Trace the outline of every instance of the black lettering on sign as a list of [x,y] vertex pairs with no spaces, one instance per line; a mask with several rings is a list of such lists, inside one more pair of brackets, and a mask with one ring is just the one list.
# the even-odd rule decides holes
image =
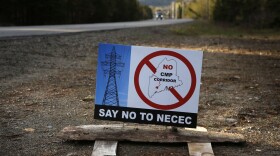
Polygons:
[[171,73],[161,72],[160,74],[161,76],[170,77],[174,74]]

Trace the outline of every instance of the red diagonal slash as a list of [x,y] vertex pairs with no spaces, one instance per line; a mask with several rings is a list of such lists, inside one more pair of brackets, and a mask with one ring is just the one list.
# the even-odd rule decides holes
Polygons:
[[152,65],[150,61],[147,61],[146,64],[155,75],[156,72],[156,68]]
[[177,101],[182,101],[183,99],[183,97],[173,88],[175,87],[170,87],[169,89],[172,94],[179,100]]

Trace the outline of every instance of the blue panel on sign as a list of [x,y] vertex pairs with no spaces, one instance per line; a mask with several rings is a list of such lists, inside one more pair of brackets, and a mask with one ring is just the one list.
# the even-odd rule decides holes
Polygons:
[[96,90],[96,95],[95,104],[99,105],[118,106],[126,107],[127,105],[128,88],[129,78],[130,64],[131,46],[127,46],[114,44],[99,44],[98,57],[97,73]]

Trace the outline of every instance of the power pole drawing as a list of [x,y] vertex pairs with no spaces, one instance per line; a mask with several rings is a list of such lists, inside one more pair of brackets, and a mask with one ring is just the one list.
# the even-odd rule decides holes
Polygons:
[[124,63],[121,62],[121,55],[117,54],[114,46],[112,50],[109,54],[106,54],[105,56],[106,60],[101,62],[102,66],[104,67],[103,70],[105,75],[108,75],[108,79],[107,83],[106,88],[103,99],[102,104],[103,105],[119,106],[118,88],[117,85],[116,75],[120,75],[121,73],[120,67],[124,67]]

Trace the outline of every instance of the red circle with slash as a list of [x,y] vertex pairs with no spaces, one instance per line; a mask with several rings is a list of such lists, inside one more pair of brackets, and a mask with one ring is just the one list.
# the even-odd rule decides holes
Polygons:
[[[196,86],[196,74],[194,69],[191,63],[185,57],[178,53],[172,51],[166,50],[160,50],[162,51],[157,51],[146,56],[139,64],[136,69],[134,77],[134,83],[136,91],[140,98],[147,104],[152,107],[157,109],[164,110],[174,109],[179,107],[186,103],[192,96],[195,90]],[[139,80],[140,73],[144,65],[145,65],[155,74],[157,69],[151,64],[150,60],[158,56],[161,56],[164,55],[172,56],[179,59],[180,60],[185,64],[189,71],[191,76],[191,85],[189,90],[185,97],[183,97],[174,89],[176,88],[169,88],[169,90],[178,100],[178,102],[167,105],[162,105],[154,102],[148,99],[143,93],[140,87]]]

